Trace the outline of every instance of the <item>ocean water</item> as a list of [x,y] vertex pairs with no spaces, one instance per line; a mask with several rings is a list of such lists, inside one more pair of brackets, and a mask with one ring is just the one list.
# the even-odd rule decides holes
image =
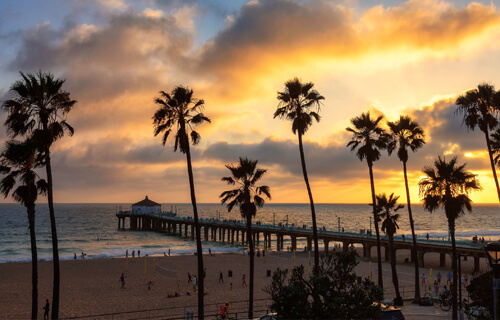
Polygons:
[[[60,257],[63,260],[73,259],[75,253],[79,256],[83,251],[90,258],[123,257],[126,250],[141,250],[141,255],[162,255],[170,249],[172,255],[191,254],[196,250],[195,242],[189,239],[148,231],[117,231],[118,222],[115,214],[119,209],[130,210],[130,204],[55,204],[56,219],[59,243]],[[31,252],[27,216],[25,208],[17,204],[0,204],[0,263],[31,260]],[[318,227],[323,227],[335,231],[340,227],[348,231],[359,232],[360,229],[370,229],[371,206],[358,204],[316,204],[317,219]],[[456,225],[457,239],[471,239],[474,234],[496,242],[500,235],[499,205],[474,204],[473,211],[459,218]],[[285,223],[311,226],[310,209],[309,204],[268,204],[258,211],[256,219],[264,224]],[[431,238],[447,238],[447,220],[442,210],[431,214],[423,210],[421,203],[412,206],[417,234],[422,237],[428,233]],[[52,256],[50,222],[47,204],[36,204],[36,225],[38,256],[40,260],[50,260]],[[198,204],[200,218],[242,219],[237,207],[229,214],[226,208],[218,204]],[[246,249],[242,246],[211,242],[202,242],[205,252],[209,248],[214,252],[237,252]],[[192,217],[192,208],[190,204],[164,204],[163,209],[168,211],[172,208],[181,217]],[[401,215],[398,234],[410,234],[407,209],[398,210]],[[298,247],[304,246],[300,241]]]

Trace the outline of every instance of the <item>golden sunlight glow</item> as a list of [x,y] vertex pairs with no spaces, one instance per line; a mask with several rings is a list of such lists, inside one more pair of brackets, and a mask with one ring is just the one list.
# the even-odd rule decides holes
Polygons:
[[[344,128],[351,126],[350,119],[368,111],[374,116],[384,115],[381,126],[388,130],[386,121],[394,121],[406,113],[424,129],[426,144],[408,157],[408,175],[412,202],[419,202],[418,186],[424,166],[432,165],[438,156],[459,156],[478,176],[484,190],[470,195],[475,202],[493,203],[498,201],[483,136],[479,130],[467,132],[456,112],[455,99],[467,90],[485,81],[500,88],[500,14],[494,4],[468,3],[441,0],[371,1],[342,1],[341,5],[328,1],[248,1],[240,7],[228,8],[226,2],[172,1],[162,5],[158,1],[96,0],[83,3],[99,4],[96,16],[74,19],[62,25],[44,17],[18,29],[19,37],[0,63],[6,74],[0,87],[0,94],[7,94],[10,85],[19,79],[18,71],[53,70],[66,80],[64,87],[78,103],[68,115],[68,122],[76,129],[73,138],[65,137],[53,145],[54,172],[61,172],[57,178],[78,181],[74,186],[55,192],[60,202],[117,202],[137,198],[137,193],[145,191],[154,198],[190,203],[185,154],[173,153],[174,127],[165,147],[161,145],[161,136],[153,137],[152,116],[159,106],[154,103],[161,90],[167,92],[179,85],[193,88],[195,98],[205,100],[204,114],[212,121],[193,128],[202,135],[201,143],[191,149],[198,202],[216,202],[224,186],[219,182],[227,164],[241,156],[253,158],[269,170],[265,182],[271,185],[274,203],[309,202],[303,179],[297,136],[292,133],[291,122],[272,118],[278,104],[277,93],[284,90],[284,82],[295,77],[314,84],[314,89],[324,96],[319,113],[322,121],[314,122],[302,138],[309,178],[316,203],[370,203],[370,183],[366,161],[361,161],[346,146],[352,136]],[[390,158],[384,149],[374,167],[376,193],[396,193],[404,203],[406,196],[401,163],[395,151]],[[75,10],[72,14],[85,14]]]

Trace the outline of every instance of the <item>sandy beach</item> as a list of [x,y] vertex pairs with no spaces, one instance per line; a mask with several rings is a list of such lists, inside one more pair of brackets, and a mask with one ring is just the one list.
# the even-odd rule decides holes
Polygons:
[[[125,259],[93,259],[61,261],[61,284],[60,317],[82,317],[101,314],[180,307],[174,310],[161,310],[152,312],[158,315],[179,314],[185,312],[184,306],[196,306],[196,294],[186,296],[187,291],[192,291],[192,286],[187,280],[188,271],[193,275],[197,273],[196,258],[192,255],[133,258]],[[248,300],[248,288],[242,285],[242,277],[245,273],[248,281],[248,255],[234,254],[205,255],[206,279],[205,284],[208,294],[205,299],[207,315],[215,315],[221,302]],[[26,319],[30,318],[31,298],[31,262],[0,264],[0,319]],[[277,268],[292,268],[294,263],[293,254],[288,252],[272,252],[265,257],[255,258],[255,299],[265,299],[269,296],[261,290],[271,282],[271,277],[267,277],[267,270],[273,271]],[[39,262],[39,318],[43,319],[42,308],[46,298],[52,299],[52,261]],[[405,288],[407,298],[412,296],[411,289],[413,281],[413,264],[403,263],[410,253],[402,251],[398,255],[398,269],[400,286]],[[438,268],[438,255],[427,254],[426,259],[426,267],[419,272],[429,276],[432,267],[434,277],[440,271],[446,280],[446,274],[450,269],[448,260],[446,268]],[[389,263],[385,261],[383,265],[385,286],[388,291],[385,298],[391,298],[392,283]],[[370,262],[362,257],[356,271],[359,276],[368,276],[370,272]],[[304,265],[308,271],[308,255],[304,252],[298,252],[295,256],[295,263]],[[114,315],[113,319],[148,316],[147,311],[123,315]],[[462,262],[462,269],[472,277],[473,260]],[[180,297],[168,298],[168,294],[177,292],[177,271],[180,267]],[[125,289],[121,288],[119,280],[122,271],[126,277]],[[376,259],[372,258],[372,274],[376,278]],[[486,260],[481,259],[481,271],[487,271]],[[151,290],[147,290],[147,280],[155,280]],[[224,278],[224,283],[218,283],[221,270]],[[269,302],[259,301],[256,305],[265,305]],[[228,270],[232,270],[232,277],[228,277]],[[153,277],[153,268],[156,272]],[[237,308],[236,303],[233,310]]]

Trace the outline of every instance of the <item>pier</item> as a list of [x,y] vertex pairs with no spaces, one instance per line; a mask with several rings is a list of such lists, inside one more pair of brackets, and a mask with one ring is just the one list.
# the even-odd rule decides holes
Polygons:
[[[118,230],[137,230],[161,232],[182,237],[189,237],[194,240],[196,231],[193,218],[178,217],[172,212],[137,214],[130,211],[120,211],[116,213],[118,220]],[[290,239],[292,250],[297,250],[297,239],[305,239],[307,243],[306,249],[311,252],[313,248],[313,233],[311,228],[304,228],[293,226],[280,226],[269,224],[252,224],[252,236],[255,244],[260,245],[261,235],[264,249],[273,249],[272,245],[274,240],[275,250],[280,251],[284,249],[284,241],[285,237]],[[202,239],[206,241],[217,241],[245,245],[247,229],[245,222],[235,222],[221,221],[214,219],[200,219],[199,223]],[[371,258],[372,247],[376,247],[376,236],[370,234],[327,230],[318,228],[318,241],[322,241],[324,245],[324,251],[328,253],[330,243],[342,243],[342,250],[347,250],[350,245],[361,244],[363,248],[363,257]],[[419,266],[423,267],[425,262],[424,256],[428,253],[438,253],[440,257],[440,267],[444,267],[446,263],[446,256],[451,256],[451,242],[431,239],[417,239]],[[486,258],[486,254],[481,244],[464,241],[457,241],[457,254],[474,258],[474,271],[479,272],[480,258]],[[394,239],[395,251],[404,249],[412,251],[412,241],[399,236]],[[388,248],[388,238],[381,235],[381,245],[385,250],[385,261],[390,260],[390,254]],[[128,229],[126,227],[126,219],[129,218]]]

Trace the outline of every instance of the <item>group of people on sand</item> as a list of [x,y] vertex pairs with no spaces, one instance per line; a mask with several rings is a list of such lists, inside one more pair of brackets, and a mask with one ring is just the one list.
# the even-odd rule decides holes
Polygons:
[[[447,289],[453,287],[453,282],[452,278],[453,276],[451,272],[448,272],[447,277],[446,285],[443,286],[443,290],[442,295],[444,294],[449,295],[449,289]],[[436,295],[439,295],[439,289],[441,285],[442,275],[440,271],[436,276],[436,278],[432,284],[433,290]],[[459,281],[460,281],[460,285],[464,287],[465,289],[468,285],[468,274],[466,273],[461,273]],[[429,290],[431,290],[431,285],[430,281],[428,284],[427,279],[425,273],[423,273],[421,278],[421,282],[423,289],[427,288],[426,285],[429,285]],[[445,293],[448,292],[448,294]]]
[[[81,255],[80,256],[81,259],[83,260],[87,255],[87,254],[82,251]],[[75,252],[74,255],[74,260],[77,260],[77,256]]]

